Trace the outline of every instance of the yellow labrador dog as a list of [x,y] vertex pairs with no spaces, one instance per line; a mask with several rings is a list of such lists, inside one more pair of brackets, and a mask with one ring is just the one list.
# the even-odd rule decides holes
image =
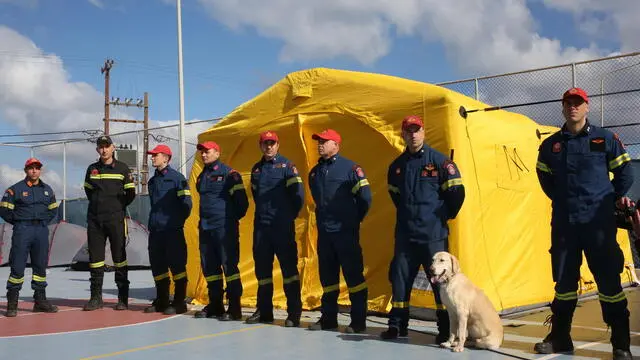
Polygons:
[[448,312],[451,333],[448,341],[439,345],[443,347],[450,348],[457,353],[463,351],[467,336],[474,341],[475,348],[488,349],[496,349],[501,346],[503,339],[503,329],[501,321],[497,312],[484,292],[473,284],[461,271],[459,263],[455,256],[447,252],[438,252],[432,257],[433,262],[430,268],[431,282],[440,286],[440,296]]

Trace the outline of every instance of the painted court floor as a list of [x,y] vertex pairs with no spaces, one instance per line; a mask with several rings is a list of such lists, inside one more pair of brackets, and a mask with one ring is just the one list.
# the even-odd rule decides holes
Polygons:
[[[276,311],[277,321],[272,325],[248,325],[240,321],[223,322],[213,319],[193,319],[194,309],[184,315],[168,316],[156,314],[143,314],[142,309],[156,296],[150,271],[130,271],[130,278],[132,285],[130,310],[116,312],[113,308],[117,293],[111,272],[105,275],[104,297],[107,304],[104,309],[92,312],[81,311],[89,296],[88,272],[66,271],[60,268],[49,269],[48,298],[61,309],[57,314],[32,313],[32,292],[30,288],[30,268],[25,275],[25,285],[21,293],[18,318],[4,318],[6,307],[5,290],[0,296],[0,359],[155,359],[293,359],[441,359],[611,359],[611,347],[608,341],[610,334],[601,318],[598,300],[586,300],[581,302],[574,318],[572,334],[577,350],[574,355],[537,355],[532,352],[533,344],[545,336],[549,329],[542,324],[549,313],[548,308],[522,315],[503,319],[505,330],[505,340],[501,349],[497,351],[467,349],[461,354],[434,346],[435,322],[412,320],[408,339],[387,342],[379,339],[379,333],[386,328],[386,318],[369,316],[367,334],[344,334],[343,329],[350,322],[347,315],[340,315],[341,331],[309,331],[305,327],[318,319],[320,312],[304,312],[300,329],[282,327],[286,315],[284,311]],[[640,360],[640,288],[626,288],[631,310],[632,353]],[[10,270],[5,267],[0,269],[0,282],[4,284]],[[243,311],[246,318],[254,310],[248,308]]]

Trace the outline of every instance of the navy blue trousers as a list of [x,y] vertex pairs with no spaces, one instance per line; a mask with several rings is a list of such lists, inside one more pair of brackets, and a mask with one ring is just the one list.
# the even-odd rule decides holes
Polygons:
[[297,244],[295,240],[295,226],[294,222],[283,224],[276,224],[268,225],[254,224],[253,243],[253,255],[255,266],[255,273],[258,281],[257,300],[257,307],[263,316],[273,313],[273,270],[274,254],[278,259],[282,273],[284,290],[287,300],[287,314],[299,316],[302,312],[300,281],[297,265],[298,260],[297,251]]
[[[431,265],[433,255],[438,252],[448,250],[448,239],[426,242],[414,242],[409,239],[397,237],[395,243],[394,256],[390,264],[389,271],[389,277],[392,287],[392,308],[389,315],[388,326],[404,329],[408,328],[409,314],[409,306],[412,287],[421,265],[427,274]],[[438,285],[431,284],[435,299],[437,309],[442,309],[442,304]]]
[[366,321],[368,290],[363,273],[364,269],[362,251],[359,241],[359,230],[355,229],[351,231],[331,232],[318,231],[317,249],[318,253],[320,280],[323,287],[323,294],[321,300],[321,308],[322,316],[330,321],[336,319],[338,310],[339,282],[340,269],[342,268],[343,275],[349,289],[349,294],[351,305],[351,322],[355,325],[364,325]]
[[169,277],[168,269],[171,271],[174,281],[186,278],[187,248],[183,228],[178,229],[173,229],[158,231],[151,231],[149,235],[149,241],[148,245],[149,257],[152,272],[155,281],[159,281]]
[[223,292],[223,276],[227,286],[226,291],[228,299],[241,297],[243,290],[238,266],[239,260],[239,234],[238,223],[209,230],[200,230],[199,246],[200,250],[201,264],[208,286],[210,298],[212,297],[217,299]]
[[30,257],[32,270],[32,277],[31,288],[34,290],[43,290],[47,287],[46,276],[46,268],[48,263],[49,245],[48,237],[49,231],[46,224],[43,220],[41,223],[37,224],[22,222],[16,222],[13,227],[12,241],[9,258],[10,268],[10,275],[8,279],[6,288],[21,290],[24,282],[24,273],[28,257]]
[[624,255],[616,240],[616,234],[617,230],[614,217],[601,216],[593,223],[557,226],[552,226],[552,245],[549,251],[551,255],[553,279],[555,283],[555,295],[551,307],[554,314],[572,316],[577,303],[577,294],[583,251],[590,270],[594,277],[598,289],[603,319],[607,324],[611,324],[612,319],[628,316],[627,299],[621,285],[620,273],[624,270]]

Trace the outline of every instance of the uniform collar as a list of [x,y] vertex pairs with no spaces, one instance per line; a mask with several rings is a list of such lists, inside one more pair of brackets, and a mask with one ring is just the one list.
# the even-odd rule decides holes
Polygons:
[[281,154],[277,153],[272,160],[266,160],[263,154],[261,161],[263,164],[266,163],[274,163],[280,160],[280,155]]
[[112,160],[111,164],[105,164],[99,157],[98,162],[102,167],[108,167],[115,168],[116,163],[116,159],[114,157]]
[[210,170],[218,169],[216,168],[219,167],[220,163],[220,160],[218,159],[211,163],[212,164],[205,165],[205,169]]
[[577,136],[588,136],[593,129],[593,126],[589,123],[588,119],[587,119],[582,129],[576,134],[575,135],[568,131],[566,124],[566,121],[563,125],[561,129],[561,133],[566,137]]
[[170,165],[167,165],[166,167],[161,170],[157,169],[155,170],[155,174],[158,175],[165,175],[169,172],[170,168]]
[[322,164],[325,163],[333,163],[339,158],[339,154],[337,152],[335,155],[327,159],[325,159],[321,157],[319,157],[318,163]]
[[411,153],[407,147],[405,151],[408,157],[417,158],[424,156],[426,146],[423,144],[419,151],[418,151],[415,153]]
[[[34,185],[29,179],[25,177],[24,181],[27,186],[29,187],[33,187]],[[43,182],[41,178],[36,185],[35,183],[35,186],[44,187],[44,183]]]

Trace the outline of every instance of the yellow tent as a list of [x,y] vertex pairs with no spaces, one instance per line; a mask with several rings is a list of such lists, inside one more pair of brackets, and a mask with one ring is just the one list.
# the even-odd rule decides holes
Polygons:
[[[466,200],[457,218],[451,222],[450,251],[459,258],[464,272],[485,291],[499,311],[507,311],[550,301],[553,296],[549,253],[550,239],[550,203],[539,187],[535,170],[540,139],[536,130],[549,134],[557,128],[540,126],[525,116],[504,111],[470,113],[466,119],[459,114],[460,105],[468,109],[483,108],[487,105],[455,92],[433,85],[384,75],[318,68],[290,74],[253,99],[243,104],[198,138],[199,142],[213,140],[220,144],[222,151],[221,160],[242,173],[250,204],[248,214],[241,222],[240,272],[244,289],[243,306],[255,306],[257,283],[253,270],[252,245],[253,200],[249,190],[250,167],[259,159],[258,134],[266,130],[277,131],[281,140],[280,152],[296,164],[305,183],[306,203],[296,222],[299,261],[298,266],[301,274],[303,306],[307,309],[319,307],[322,290],[318,275],[314,206],[307,184],[308,171],[316,164],[318,157],[311,134],[332,127],[344,137],[340,153],[362,165],[369,180],[373,195],[372,207],[361,228],[361,241],[365,263],[365,274],[369,287],[369,310],[386,312],[390,309],[391,289],[387,274],[393,252],[395,211],[387,191],[386,174],[389,163],[405,149],[400,134],[401,119],[408,114],[417,114],[425,118],[426,142],[447,155],[454,149],[454,158],[460,169],[466,190]],[[206,285],[199,264],[198,235],[198,194],[193,190],[194,210],[187,222],[189,293],[197,302],[208,303]],[[274,306],[286,307],[279,264],[274,262]],[[411,305],[433,308],[431,292],[414,288]],[[203,166],[199,155],[193,165],[189,181],[192,189]],[[349,305],[346,285],[341,277],[340,304]],[[626,259],[631,259],[628,238],[619,233]],[[585,265],[583,271],[585,286],[593,279]]]

